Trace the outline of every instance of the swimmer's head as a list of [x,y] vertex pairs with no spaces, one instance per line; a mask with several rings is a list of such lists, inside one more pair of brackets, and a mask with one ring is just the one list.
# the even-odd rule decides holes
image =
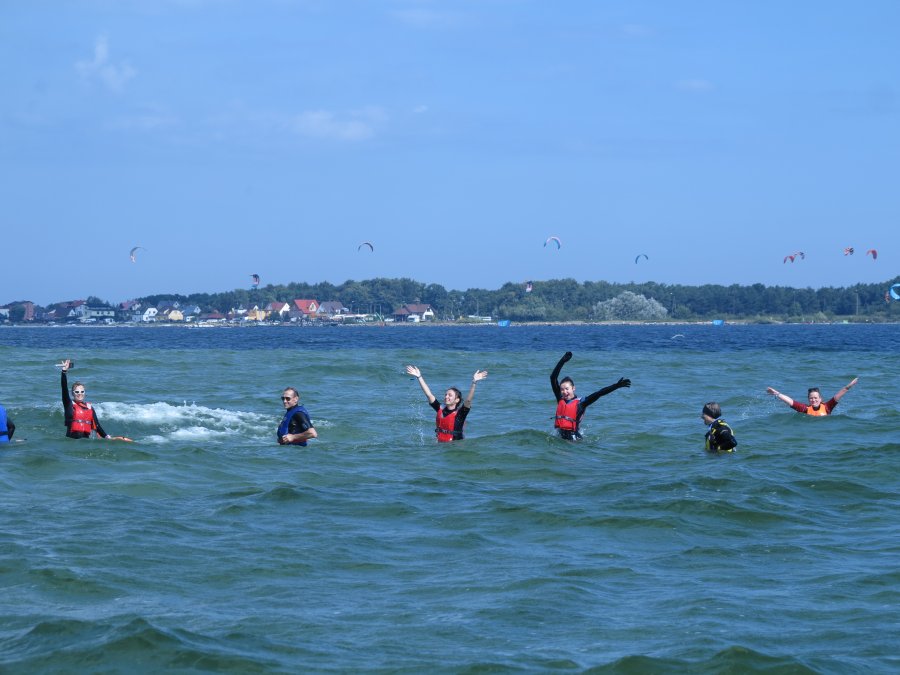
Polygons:
[[567,400],[571,399],[574,395],[575,391],[575,386],[573,380],[569,377],[564,377],[560,383],[560,391],[564,399]]
[[450,407],[453,407],[459,404],[462,399],[462,395],[460,390],[455,387],[450,387],[445,393],[445,404]]
[[814,387],[808,389],[808,401],[810,405],[816,408],[822,403],[822,400],[819,388]]
[[722,414],[720,405],[716,402],[709,402],[704,405],[701,413],[701,417],[708,417],[714,420],[719,418]]

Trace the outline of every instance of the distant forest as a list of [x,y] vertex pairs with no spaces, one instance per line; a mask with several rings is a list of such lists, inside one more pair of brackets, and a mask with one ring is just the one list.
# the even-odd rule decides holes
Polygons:
[[271,301],[291,302],[300,298],[340,302],[353,313],[389,315],[407,303],[428,303],[439,320],[458,320],[470,316],[488,316],[516,321],[588,321],[621,319],[688,320],[722,319],[798,321],[828,321],[836,318],[875,321],[900,321],[900,302],[890,298],[889,289],[900,282],[900,276],[884,283],[860,284],[843,288],[796,288],[758,284],[685,286],[654,283],[615,284],[601,281],[580,283],[573,279],[534,281],[529,292],[523,283],[507,283],[497,290],[473,288],[463,291],[445,289],[442,285],[421,283],[407,278],[348,281],[340,285],[295,283],[211,294],[171,295],[153,295],[138,299],[145,305],[169,301],[198,305],[204,312],[215,311],[225,313],[234,308],[258,306],[263,309]]

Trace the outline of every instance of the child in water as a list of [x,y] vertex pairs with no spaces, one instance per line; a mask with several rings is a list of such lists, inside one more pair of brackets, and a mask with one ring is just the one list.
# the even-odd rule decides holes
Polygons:
[[701,417],[708,428],[705,438],[705,449],[709,452],[734,452],[737,443],[732,430],[725,420],[721,419],[721,406],[716,402],[709,402],[704,405],[701,413]]

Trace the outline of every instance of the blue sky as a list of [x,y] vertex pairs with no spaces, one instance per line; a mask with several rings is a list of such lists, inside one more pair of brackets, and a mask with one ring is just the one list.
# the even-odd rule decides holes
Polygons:
[[[0,303],[27,298],[41,304],[93,295],[115,302],[152,293],[214,292],[249,286],[252,272],[266,284],[405,276],[451,289],[498,288],[503,282],[551,279],[828,286],[885,281],[897,275],[900,256],[900,40],[900,4],[892,0],[842,1],[441,0],[41,0],[0,5],[0,161],[4,257]],[[784,264],[783,257],[803,249],[805,260]],[[542,245],[550,235],[562,239],[559,251]],[[136,244],[145,247],[133,264],[127,254]],[[376,251],[356,251],[363,240],[372,241]]]

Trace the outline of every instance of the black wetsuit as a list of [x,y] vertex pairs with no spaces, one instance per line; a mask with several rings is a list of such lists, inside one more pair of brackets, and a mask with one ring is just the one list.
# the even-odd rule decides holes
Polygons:
[[[580,423],[586,409],[598,399],[622,387],[630,387],[631,381],[625,378],[621,378],[618,382],[603,388],[579,400],[575,420],[576,427],[574,431],[557,428],[556,430],[562,439],[571,440],[579,440],[583,437],[580,433]],[[559,361],[550,376],[550,381],[557,403],[563,399],[558,379],[563,366],[571,357],[571,352],[567,352]]]
[[705,445],[707,451],[714,452],[732,452],[736,446],[737,442],[730,427],[724,419],[718,418],[711,423],[705,437]]
[[[67,429],[66,436],[70,438],[90,438],[91,432],[73,431],[70,429],[74,415],[73,410],[74,404],[70,398],[66,372],[62,371],[61,376],[62,402],[64,407],[65,423]],[[107,439],[108,435],[103,429],[100,424],[95,410],[92,405],[91,410],[93,418],[94,427],[98,436]]]

